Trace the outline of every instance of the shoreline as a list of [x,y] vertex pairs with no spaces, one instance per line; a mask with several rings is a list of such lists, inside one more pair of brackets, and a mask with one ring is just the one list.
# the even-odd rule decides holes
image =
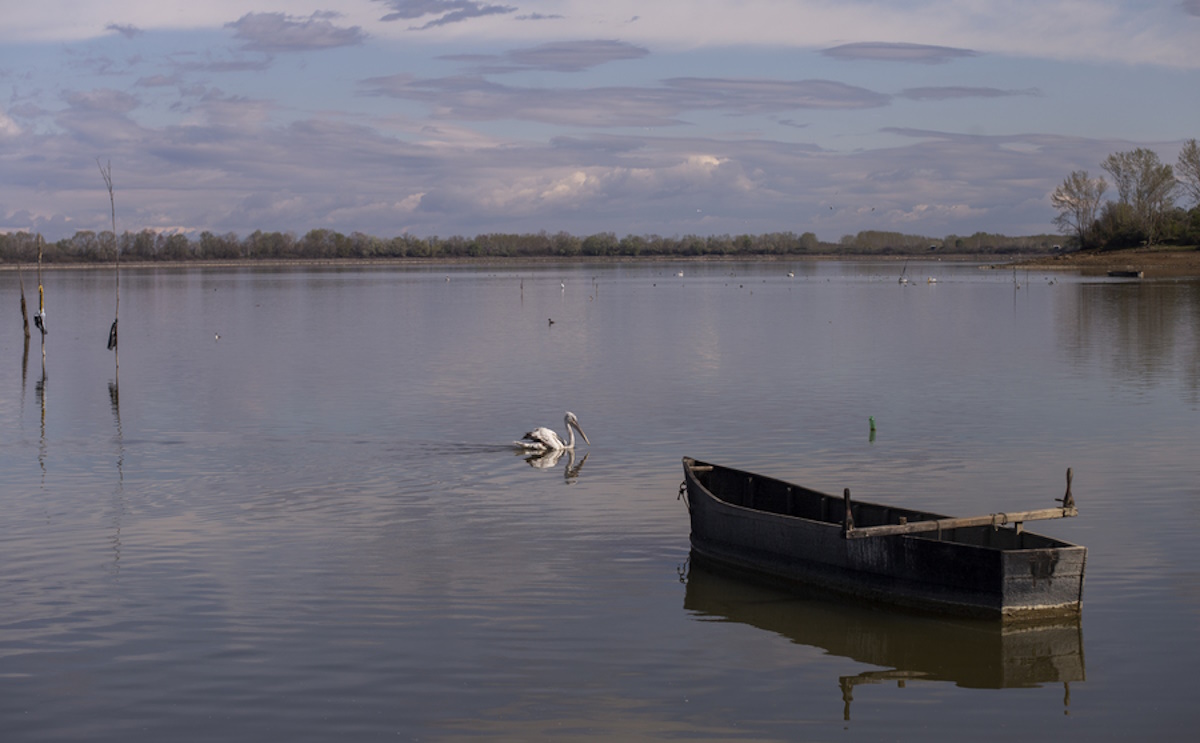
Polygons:
[[[1105,275],[1110,271],[1141,271],[1146,278],[1200,278],[1200,249],[1190,247],[1181,249],[1139,248],[1099,252],[1075,252],[1027,257],[1016,255],[996,262],[994,255],[983,254],[903,255],[871,255],[821,254],[796,255],[610,256],[581,256],[456,257],[243,259],[229,260],[146,261],[122,261],[120,268],[131,270],[197,268],[270,268],[435,266],[440,265],[466,266],[535,265],[562,263],[690,263],[862,261],[901,262],[977,262],[993,269],[1036,269],[1061,271],[1076,270],[1085,275]],[[77,270],[116,270],[114,263],[43,263],[42,271]],[[0,271],[37,271],[37,262],[0,264]]]
[[1142,272],[1144,278],[1200,278],[1200,250],[1195,247],[1179,248],[1147,248],[1143,247],[1101,252],[1076,252],[1042,257],[1006,265],[1005,267],[1052,270],[1076,270],[1086,276],[1107,275],[1109,271]]
[[[575,256],[500,256],[478,257],[447,256],[443,257],[359,258],[234,259],[165,261],[121,261],[120,268],[136,269],[206,267],[230,268],[239,267],[299,267],[477,265],[527,265],[573,263],[695,263],[773,262],[867,261],[900,262],[914,260],[925,262],[977,262],[985,265],[993,256],[973,254],[946,254],[932,257],[924,255],[850,255],[828,253],[824,254],[785,255],[765,254],[731,255]],[[85,263],[42,263],[42,270],[115,270],[114,263],[89,262]],[[0,263],[0,271],[37,270],[36,262]]]

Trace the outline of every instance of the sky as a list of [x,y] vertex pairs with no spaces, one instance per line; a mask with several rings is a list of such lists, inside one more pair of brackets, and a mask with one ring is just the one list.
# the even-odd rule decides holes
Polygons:
[[981,231],[1021,236],[1054,232],[1049,194],[1074,169],[1101,175],[1100,162],[1111,153],[1145,146],[1173,165],[1185,140],[1200,137],[1200,0],[558,0],[0,0],[0,232],[35,231],[52,240],[111,227],[110,203],[99,165],[111,166],[118,231],[232,232],[333,230],[388,238],[547,232],[668,236],[813,232],[827,242],[864,229],[937,237]]

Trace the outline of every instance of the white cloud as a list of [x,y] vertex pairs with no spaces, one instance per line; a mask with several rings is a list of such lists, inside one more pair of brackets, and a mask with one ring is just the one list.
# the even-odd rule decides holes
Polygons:
[[14,120],[7,115],[3,109],[0,109],[0,137],[10,136],[14,137],[21,133],[21,130]]

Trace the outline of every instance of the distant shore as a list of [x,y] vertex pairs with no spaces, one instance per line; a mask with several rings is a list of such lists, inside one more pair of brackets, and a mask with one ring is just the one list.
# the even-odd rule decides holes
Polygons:
[[[671,263],[704,262],[750,262],[879,261],[977,261],[990,264],[995,268],[1009,268],[1055,270],[1077,270],[1086,275],[1103,275],[1110,271],[1140,271],[1148,278],[1200,278],[1200,249],[1193,247],[1180,249],[1157,247],[1095,252],[1076,252],[1030,257],[1012,256],[996,262],[993,254],[956,254],[878,255],[849,254],[775,255],[626,256],[454,257],[358,258],[334,259],[256,259],[197,261],[121,261],[122,269],[174,268],[301,267],[478,265],[535,265],[555,263]],[[42,270],[114,270],[113,263],[43,263]],[[0,271],[36,271],[36,263],[0,264]]]
[[1077,270],[1086,275],[1104,275],[1111,271],[1121,271],[1142,272],[1145,278],[1185,278],[1200,277],[1200,250],[1194,247],[1176,248],[1157,247],[1095,252],[1074,252],[1017,261],[1004,265],[1008,267],[1060,270]]
[[[743,262],[806,263],[825,261],[883,261],[887,262],[922,261],[970,261],[987,262],[997,256],[978,254],[917,254],[913,255],[845,254],[827,253],[823,254],[656,255],[631,256],[625,255],[596,256],[584,255],[562,256],[460,256],[426,257],[253,259],[220,260],[146,261],[122,260],[119,267],[133,269],[208,267],[226,268],[237,267],[331,267],[354,266],[428,266],[445,265],[468,266],[537,265],[567,263],[720,263]],[[87,270],[114,270],[113,262],[60,262],[42,264],[43,271],[76,269]],[[22,271],[36,270],[36,263],[25,262],[18,265]],[[18,264],[0,264],[0,271],[17,270]]]

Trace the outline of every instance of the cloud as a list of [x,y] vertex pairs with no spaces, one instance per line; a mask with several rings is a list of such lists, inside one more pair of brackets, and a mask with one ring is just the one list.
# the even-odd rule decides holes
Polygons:
[[960,58],[977,56],[978,52],[957,48],[907,43],[861,42],[847,44],[825,49],[820,53],[835,59],[851,61],[866,60],[873,61],[939,64]]
[[248,13],[235,22],[228,23],[225,27],[235,29],[235,37],[245,42],[244,49],[269,53],[284,52],[299,52],[357,45],[365,41],[366,35],[359,26],[338,28],[327,19],[332,15],[328,13],[315,13],[307,18],[298,18],[279,13]]
[[126,38],[133,38],[144,32],[141,29],[135,26],[127,24],[120,24],[110,23],[105,26],[105,30],[114,31],[119,33]]
[[990,98],[1020,96],[1027,96],[1038,97],[1042,95],[1040,89],[1034,88],[1019,90],[1010,90],[982,87],[941,86],[937,87],[924,87],[904,89],[898,97],[914,100],[943,100],[967,98]]
[[3,109],[0,109],[0,138],[7,137],[14,137],[21,133],[21,130],[14,120],[5,113]]
[[182,72],[201,72],[220,73],[259,72],[267,70],[272,66],[273,57],[269,54],[246,56],[240,56],[236,54],[228,59],[219,57],[227,50],[214,49],[205,51],[203,59],[194,59],[197,55],[181,55],[172,59],[173,67]]
[[791,81],[759,79],[676,78],[666,81],[667,89],[678,94],[681,108],[716,109],[727,109],[733,112],[755,113],[774,112],[802,109],[848,109],[873,108],[888,105],[888,96],[859,87],[829,80],[809,80]]
[[130,94],[110,89],[69,92],[66,97],[68,103],[73,109],[84,111],[115,113],[127,113],[138,107],[138,99]]
[[382,16],[381,21],[412,20],[431,15],[439,16],[422,25],[411,27],[418,31],[465,21],[474,18],[492,15],[514,13],[516,7],[486,4],[469,0],[374,0],[384,4],[391,8],[392,12]]
[[1196,16],[1200,16],[1200,0],[1183,0],[1180,5],[1186,13]]
[[547,43],[536,47],[510,51],[504,55],[505,59],[522,66],[539,69],[567,72],[575,72],[615,61],[637,59],[650,54],[647,49],[624,42],[612,40],[593,40],[589,41]]
[[612,40],[586,40],[548,43],[535,47],[511,50],[501,55],[472,54],[444,55],[441,59],[473,64],[479,74],[493,74],[519,72],[533,69],[560,72],[578,72],[615,61],[639,59],[650,54],[647,49],[624,42]]
[[501,85],[473,76],[421,80],[404,74],[361,81],[367,94],[419,101],[431,105],[437,118],[479,121],[515,119],[570,126],[603,127],[652,127],[682,124],[681,115],[691,111],[725,111],[731,114],[782,112],[801,109],[853,109],[886,106],[890,99],[886,95],[837,82],[821,80],[784,81],[757,79],[680,78],[668,80],[658,87],[554,88],[527,88]]
[[82,149],[99,148],[106,150],[139,141],[145,137],[145,130],[131,119],[130,115],[140,104],[139,98],[124,92],[108,89],[70,92],[64,96],[69,107],[55,113],[54,124]]
[[[57,117],[57,131],[37,135],[37,158],[12,159],[0,184],[0,202],[39,215],[19,221],[58,239],[77,229],[103,229],[107,213],[95,206],[88,168],[97,153],[120,164],[129,183],[139,183],[139,198],[128,206],[121,223],[156,229],[183,224],[220,233],[282,230],[300,234],[317,227],[389,237],[407,231],[421,235],[564,230],[582,235],[615,230],[625,234],[729,234],[811,230],[827,240],[863,229],[890,229],[933,236],[980,231],[1033,234],[1051,229],[1047,192],[1074,168],[1090,167],[1127,143],[1035,135],[993,137],[914,129],[888,129],[908,141],[893,147],[837,153],[809,143],[726,137],[591,134],[538,141],[504,141],[459,128],[391,118],[386,129],[313,118],[278,127],[263,114],[268,103],[210,90],[189,124],[138,126],[127,118],[132,99],[110,91],[93,91]],[[18,132],[15,143],[35,135]]]
[[181,84],[183,80],[177,75],[167,75],[157,74],[139,78],[134,84],[138,87],[146,87],[150,88],[159,87],[173,87]]

